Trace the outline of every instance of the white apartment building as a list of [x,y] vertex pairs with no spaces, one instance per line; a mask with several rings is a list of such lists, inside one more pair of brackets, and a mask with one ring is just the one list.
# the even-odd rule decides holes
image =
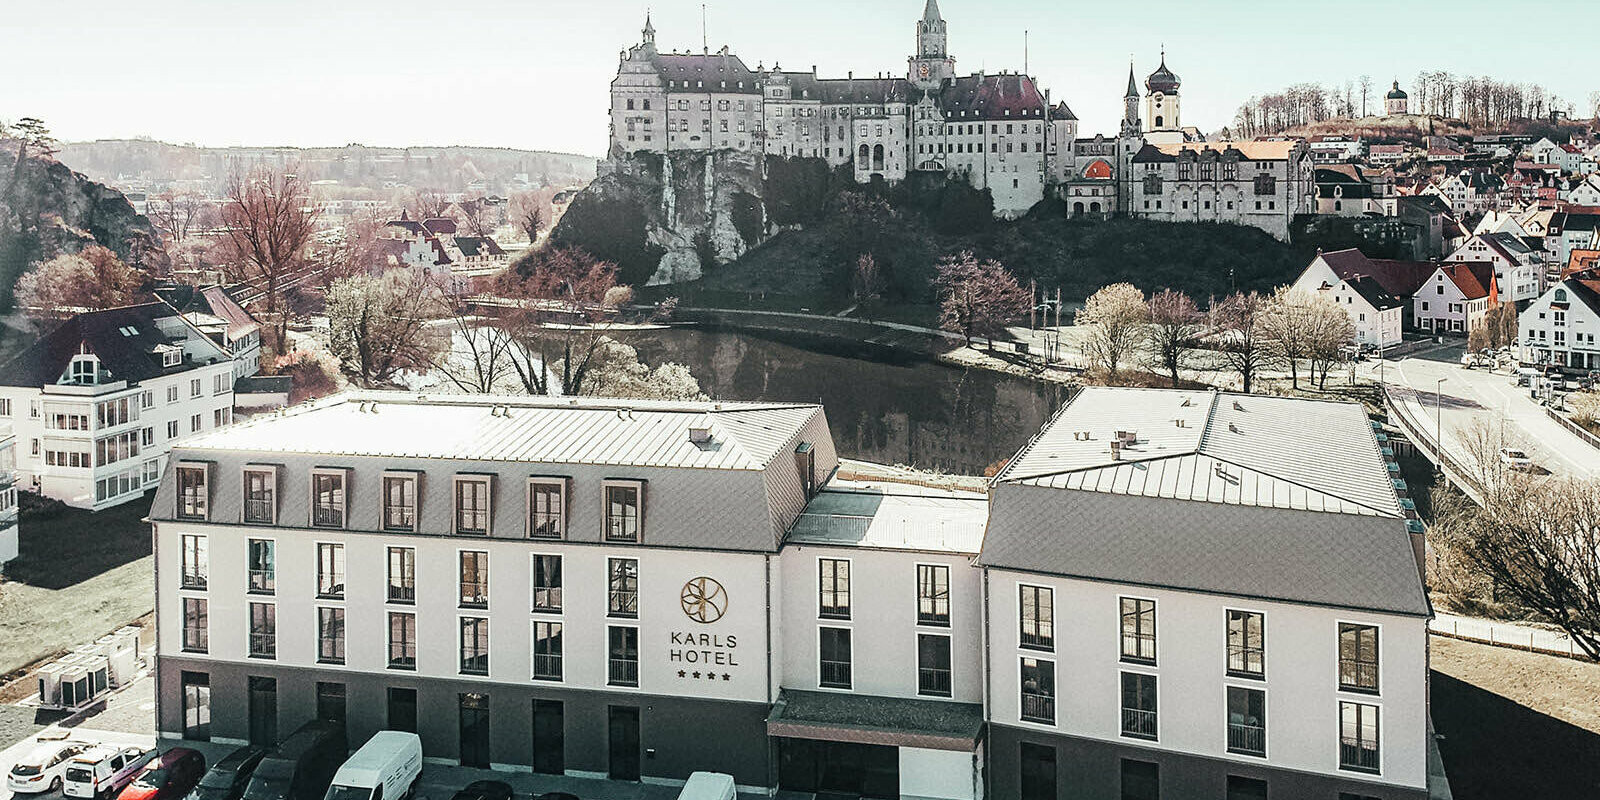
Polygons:
[[1600,281],[1584,275],[1571,275],[1555,284],[1518,316],[1519,360],[1526,364],[1559,366],[1577,369],[1600,369],[1600,344],[1596,338],[1600,333]]
[[[1089,734],[1098,744],[1152,764],[1171,756],[1198,759],[1208,781],[1226,771],[1291,787],[1325,788],[1398,799],[1424,796],[1414,766],[1425,744],[1426,609],[1403,515],[1370,430],[1356,406],[1241,398],[1272,418],[1325,421],[1307,444],[1344,465],[1333,485],[1300,474],[1249,478],[1281,503],[1262,523],[1236,511],[1207,538],[1225,550],[1209,563],[1285,565],[1263,598],[1210,570],[1215,585],[1151,585],[1142,573],[1110,580],[1057,571],[1066,539],[1111,535],[1081,531],[1063,520],[1106,520],[1098,508],[1041,506],[1011,471],[993,486],[970,478],[936,489],[891,468],[839,464],[821,407],[788,405],[352,393],[189,439],[178,446],[152,508],[157,566],[157,727],[166,738],[269,742],[313,716],[344,720],[354,742],[384,728],[416,730],[433,762],[671,784],[700,769],[730,773],[743,788],[873,798],[1057,797],[1041,787],[1039,733]],[[1097,690],[1116,678],[1116,596],[1155,597],[1162,616],[1160,667],[1142,665],[1165,681],[1160,740],[1125,741],[1113,728],[1118,712]],[[1206,423],[1243,424],[1221,406],[1229,399],[1205,393],[1088,391],[1022,455],[1030,471],[1044,447],[1078,428],[1185,418],[1184,436],[1224,435]],[[1062,659],[1057,724],[1036,729],[1018,722],[1016,611],[1009,599],[1021,580],[1060,588],[1053,658]],[[1214,740],[1223,729],[1223,686],[1271,689],[1271,757],[1227,755]],[[1272,680],[1203,674],[1224,660],[1223,607],[1264,613]],[[1319,536],[1348,528],[1358,537],[1361,557],[1303,592],[1278,591],[1325,558],[1333,545]],[[1117,764],[1063,745],[1060,787],[1114,783]],[[1356,704],[1351,770],[1330,765],[1339,757],[1341,736],[1320,727],[1292,731],[1287,719],[1336,720],[1343,701]],[[1360,627],[1350,655],[1352,680],[1368,681],[1374,658],[1383,683],[1346,690],[1331,683],[1340,672],[1336,618]],[[1170,508],[1160,524],[1117,531],[1134,540],[1165,535],[1174,511],[1206,516],[1209,505]],[[986,533],[1048,508],[1033,529],[1007,528],[991,564]],[[1286,424],[1252,430],[1250,443],[1284,449]],[[1318,533],[1304,544],[1277,536],[1285,522]],[[1023,533],[1046,558],[1017,561]],[[1382,740],[1369,735],[1380,705]]]
[[8,425],[0,427],[0,566],[16,558],[19,552],[18,508],[15,467],[16,463],[15,436]]
[[1441,264],[1417,290],[1412,299],[1414,324],[1418,329],[1435,333],[1468,334],[1483,319],[1490,307],[1498,302],[1493,266],[1483,262],[1446,262]]
[[985,568],[990,797],[1105,797],[1428,797],[1428,603],[1420,576],[1421,528],[1409,522],[1366,413],[1357,405],[1217,393],[1087,388],[994,479],[990,522],[979,563]]
[[1540,296],[1544,288],[1545,268],[1543,251],[1532,248],[1521,237],[1509,232],[1480,232],[1473,235],[1446,257],[1447,262],[1484,262],[1492,266],[1500,300],[1519,303],[1529,302]]
[[98,510],[137,498],[160,480],[168,451],[176,439],[231,424],[236,363],[232,354],[163,301],[77,315],[0,367],[0,419],[9,420],[17,440],[17,472],[21,486],[78,508]]
[[1381,284],[1379,268],[1354,249],[1332,253],[1319,253],[1292,286],[1297,290],[1329,298],[1346,312],[1356,332],[1355,344],[1383,348],[1393,347],[1401,343],[1405,309],[1411,300],[1393,294]]

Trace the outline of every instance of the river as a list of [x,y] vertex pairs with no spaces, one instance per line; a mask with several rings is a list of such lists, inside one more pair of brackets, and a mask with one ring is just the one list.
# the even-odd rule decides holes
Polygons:
[[857,342],[819,337],[680,327],[628,339],[644,362],[653,366],[668,360],[686,365],[700,382],[703,391],[715,399],[815,402],[823,405],[841,457],[976,475],[1013,454],[1046,422],[1065,399],[1066,388],[986,370],[967,370],[939,364],[921,355]]

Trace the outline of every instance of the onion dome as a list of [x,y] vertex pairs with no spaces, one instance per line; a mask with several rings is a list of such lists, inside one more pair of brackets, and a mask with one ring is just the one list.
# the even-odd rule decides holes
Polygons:
[[1398,86],[1398,81],[1395,81],[1392,89],[1387,95],[1385,99],[1394,100],[1408,99],[1408,94]]
[[1145,83],[1147,90],[1151,93],[1161,93],[1167,95],[1177,95],[1181,82],[1180,78],[1166,66],[1163,51],[1160,67],[1148,77]]

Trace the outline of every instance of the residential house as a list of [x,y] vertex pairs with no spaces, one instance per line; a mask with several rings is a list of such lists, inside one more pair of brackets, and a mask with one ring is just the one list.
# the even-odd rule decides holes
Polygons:
[[1358,136],[1325,135],[1307,137],[1306,142],[1313,162],[1320,164],[1333,164],[1350,162],[1360,158],[1364,148],[1364,141]]
[[0,566],[16,558],[19,553],[19,513],[16,480],[16,437],[10,425],[0,425]]
[[1407,145],[1401,144],[1373,144],[1368,147],[1367,159],[1375,165],[1384,166],[1391,166],[1405,159],[1408,153]]
[[191,286],[183,284],[157,286],[153,292],[196,328],[233,354],[235,380],[254,376],[260,372],[262,347],[259,322],[221,285]]
[[1559,199],[1563,202],[1578,206],[1591,207],[1600,207],[1600,174],[1589,174],[1572,182],[1571,187],[1560,194]]
[[1600,281],[1593,272],[1581,272],[1564,277],[1518,316],[1520,360],[1529,364],[1550,365],[1580,369],[1600,369],[1600,342],[1596,338],[1600,331]]
[[1418,328],[1433,333],[1450,333],[1465,334],[1478,324],[1491,306],[1498,302],[1493,265],[1482,262],[1448,262],[1438,265],[1431,277],[1418,289],[1414,297],[1413,317]]
[[1486,262],[1493,267],[1499,292],[1499,300],[1521,304],[1535,299],[1542,293],[1545,266],[1542,248],[1536,249],[1514,234],[1505,232],[1475,234],[1445,258],[1450,262]]
[[1327,253],[1319,252],[1293,285],[1295,289],[1329,298],[1347,313],[1356,332],[1354,343],[1382,348],[1393,347],[1401,343],[1405,311],[1410,302],[1410,296],[1397,296],[1389,292],[1377,278],[1378,268],[1357,249]]
[[18,441],[17,468],[22,485],[73,507],[98,510],[139,498],[159,481],[169,449],[181,437],[226,426],[232,422],[235,354],[164,302],[157,302],[81,314],[68,320],[0,367],[0,418],[9,419]]
[[1226,222],[1260,228],[1282,241],[1289,240],[1291,223],[1296,216],[1314,212],[1316,201],[1311,162],[1303,141],[1246,141],[1242,142],[1146,144],[1132,159],[1135,194],[1128,210],[1133,216],[1169,222]]
[[1355,164],[1337,164],[1315,168],[1314,175],[1317,196],[1316,213],[1322,215],[1345,216],[1396,216],[1394,178],[1392,170],[1375,170]]

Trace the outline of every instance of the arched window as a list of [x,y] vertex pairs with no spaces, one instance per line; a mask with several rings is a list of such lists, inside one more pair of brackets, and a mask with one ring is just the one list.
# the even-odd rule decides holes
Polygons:
[[1081,201],[1074,204],[1073,209],[1075,215],[1082,215],[1085,211],[1085,205]]
[[862,144],[859,149],[858,156],[858,169],[864,171],[870,169],[870,149],[868,145]]
[[1159,115],[1155,117],[1154,124],[1156,128],[1161,128],[1164,124],[1164,118]]
[[1099,213],[1101,210],[1101,206],[1099,202],[1092,202],[1090,209],[1092,213]]
[[884,170],[884,150],[883,145],[879,144],[873,146],[872,155],[873,170]]
[[1554,296],[1554,301],[1563,303],[1568,301],[1567,292],[1563,289],[1557,289]]

